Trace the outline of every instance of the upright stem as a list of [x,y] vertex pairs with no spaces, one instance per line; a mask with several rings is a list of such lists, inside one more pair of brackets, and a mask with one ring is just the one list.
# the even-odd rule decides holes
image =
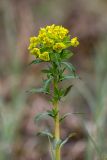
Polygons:
[[[58,103],[58,102],[54,104],[54,106],[58,111],[57,116],[56,114],[55,125],[55,134],[54,132],[55,136],[55,140],[57,143],[60,139],[60,130],[59,117]],[[57,144],[57,147],[55,149],[55,160],[60,160],[60,148]]]
[[[58,101],[56,102],[54,102],[53,106],[54,104],[54,108],[57,112],[56,118],[55,119],[55,133],[54,134],[55,138],[55,142],[58,142],[60,139],[60,121],[59,112]],[[57,145],[55,149],[55,160],[60,160],[60,147]],[[58,84],[54,83],[54,87],[57,87],[57,85]]]

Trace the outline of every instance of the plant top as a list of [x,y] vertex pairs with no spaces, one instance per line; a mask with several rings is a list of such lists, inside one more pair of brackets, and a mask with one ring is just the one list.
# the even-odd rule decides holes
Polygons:
[[59,54],[60,59],[66,58],[64,51],[69,47],[71,46],[73,47],[77,47],[79,44],[78,38],[77,37],[71,38],[70,37],[68,29],[64,28],[65,27],[55,25],[53,24],[54,25],[43,27],[45,28],[41,28],[37,37],[34,36],[30,38],[30,43],[28,49],[32,55],[33,55],[41,60],[46,61],[54,61],[54,57],[55,56],[51,55],[56,53]]

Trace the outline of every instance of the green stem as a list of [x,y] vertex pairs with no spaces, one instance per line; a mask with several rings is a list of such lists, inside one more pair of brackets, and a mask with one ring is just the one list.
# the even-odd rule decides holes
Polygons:
[[[53,106],[54,104],[54,108],[57,112],[57,114],[55,120],[55,131],[54,136],[55,138],[55,142],[58,142],[60,139],[60,121],[59,112],[58,101],[56,102],[54,102]],[[60,160],[60,148],[58,144],[55,149],[55,160]],[[56,85],[58,84],[54,83],[54,88],[58,86]]]
[[[60,124],[59,119],[59,115],[58,104],[57,102],[54,106],[58,111],[57,116],[56,114],[55,125],[55,134],[54,132],[55,136],[55,140],[57,143],[60,139],[60,126],[59,122]],[[55,160],[60,160],[60,148],[58,145],[55,149]]]

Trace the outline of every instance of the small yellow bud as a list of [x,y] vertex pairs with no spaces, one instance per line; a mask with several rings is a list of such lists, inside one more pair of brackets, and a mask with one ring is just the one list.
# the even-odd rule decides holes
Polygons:
[[76,47],[79,45],[79,42],[77,37],[74,37],[76,38],[71,39],[71,46]]
[[36,56],[37,57],[38,57],[40,53],[40,49],[38,48],[33,48],[30,52],[31,54]]

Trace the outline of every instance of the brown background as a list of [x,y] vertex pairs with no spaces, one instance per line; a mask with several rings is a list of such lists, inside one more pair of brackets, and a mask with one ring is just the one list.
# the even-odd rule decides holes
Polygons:
[[36,135],[37,131],[47,128],[53,131],[53,122],[49,120],[45,120],[38,124],[34,123],[35,114],[42,112],[51,107],[49,103],[48,104],[49,97],[39,94],[35,95],[28,95],[25,91],[34,86],[39,87],[42,83],[43,74],[39,71],[46,66],[42,65],[33,65],[29,67],[28,64],[33,58],[28,52],[29,37],[37,34],[40,27],[52,24],[62,25],[70,30],[71,36],[79,36],[80,46],[72,51],[76,54],[70,61],[76,66],[77,72],[80,76],[81,80],[72,81],[66,82],[66,85],[73,83],[74,86],[69,94],[61,103],[61,109],[62,113],[71,112],[77,112],[85,114],[73,114],[64,121],[61,126],[61,134],[64,139],[70,132],[76,132],[77,136],[69,140],[62,150],[62,160],[104,160],[107,156],[107,128],[106,124],[107,120],[107,1],[105,0],[62,0],[0,0],[0,160],[50,160],[48,141],[46,137],[37,137]]

